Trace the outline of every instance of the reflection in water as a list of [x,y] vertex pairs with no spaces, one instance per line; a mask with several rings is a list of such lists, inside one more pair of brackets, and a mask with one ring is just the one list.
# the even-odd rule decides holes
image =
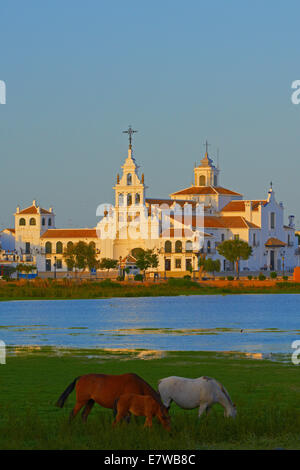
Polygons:
[[189,296],[176,297],[82,300],[0,302],[0,340],[5,341],[7,345],[35,345],[83,348],[109,348],[155,350],[187,350],[240,351],[256,354],[291,352],[291,343],[300,335],[300,295],[245,295],[211,296]]

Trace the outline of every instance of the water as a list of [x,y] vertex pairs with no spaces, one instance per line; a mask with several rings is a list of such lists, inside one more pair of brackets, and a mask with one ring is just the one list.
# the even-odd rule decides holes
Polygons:
[[182,296],[178,297],[124,298],[85,300],[28,301],[0,302],[0,339],[10,346],[19,345],[30,345],[87,348],[115,348],[168,350],[237,351],[256,353],[292,353],[291,342],[300,338],[300,295],[284,295],[273,295]]

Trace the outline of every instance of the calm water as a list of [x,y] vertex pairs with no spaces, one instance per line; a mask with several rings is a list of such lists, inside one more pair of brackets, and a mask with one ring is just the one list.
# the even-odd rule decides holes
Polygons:
[[300,295],[230,295],[226,296],[192,296],[149,298],[123,298],[92,300],[24,301],[12,302],[0,302],[0,340],[5,341],[7,345],[31,345],[86,348],[129,348],[169,350],[189,350],[234,351],[272,353],[291,353],[291,342],[300,338]]

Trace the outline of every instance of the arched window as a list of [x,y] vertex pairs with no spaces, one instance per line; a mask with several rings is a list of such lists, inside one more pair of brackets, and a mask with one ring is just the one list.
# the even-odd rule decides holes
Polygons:
[[36,219],[34,218],[30,218],[29,225],[33,226],[36,225]]
[[205,186],[206,182],[205,175],[201,175],[199,179],[199,185],[201,186]]
[[127,185],[132,185],[132,176],[129,172],[129,174],[127,174]]
[[211,251],[211,243],[208,239],[207,244],[207,253],[210,253]]
[[275,228],[275,212],[271,212],[270,215],[270,228],[273,229]]
[[71,249],[73,246],[73,242],[69,241],[67,244],[67,249]]
[[132,195],[131,194],[127,194],[127,206],[131,206],[132,204]]
[[50,217],[48,220],[48,226],[51,226],[52,224],[52,220]]
[[165,244],[165,252],[167,253],[171,253],[172,251],[172,246],[171,241],[166,241]]
[[123,206],[124,204],[124,197],[123,193],[120,193],[119,196],[119,206]]
[[26,224],[26,222],[24,218],[21,218],[19,221],[19,225],[21,226],[25,226]]
[[214,175],[214,185],[216,188],[217,184],[217,175]]
[[49,254],[52,253],[52,246],[51,242],[47,241],[49,242],[46,242],[45,247],[45,252]]
[[56,244],[56,253],[60,253],[59,254],[63,253],[63,246],[62,242],[58,241]]
[[42,221],[42,226],[45,226],[45,219],[43,216]]
[[182,251],[182,242],[179,240],[177,240],[175,244],[175,252],[177,253],[181,253]]
[[135,198],[135,204],[139,204],[140,202],[140,194],[138,193],[136,193]]
[[192,241],[188,240],[186,243],[186,252],[192,252],[193,246]]

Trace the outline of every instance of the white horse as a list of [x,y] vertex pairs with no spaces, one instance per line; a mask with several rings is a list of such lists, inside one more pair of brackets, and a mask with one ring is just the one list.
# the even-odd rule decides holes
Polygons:
[[214,379],[206,376],[194,379],[173,376],[161,379],[158,383],[158,389],[163,403],[168,409],[173,401],[180,407],[184,409],[193,409],[199,406],[198,418],[205,412],[208,413],[213,404],[218,403],[224,408],[224,416],[235,418],[237,413],[235,405],[232,402],[228,393],[223,385]]

